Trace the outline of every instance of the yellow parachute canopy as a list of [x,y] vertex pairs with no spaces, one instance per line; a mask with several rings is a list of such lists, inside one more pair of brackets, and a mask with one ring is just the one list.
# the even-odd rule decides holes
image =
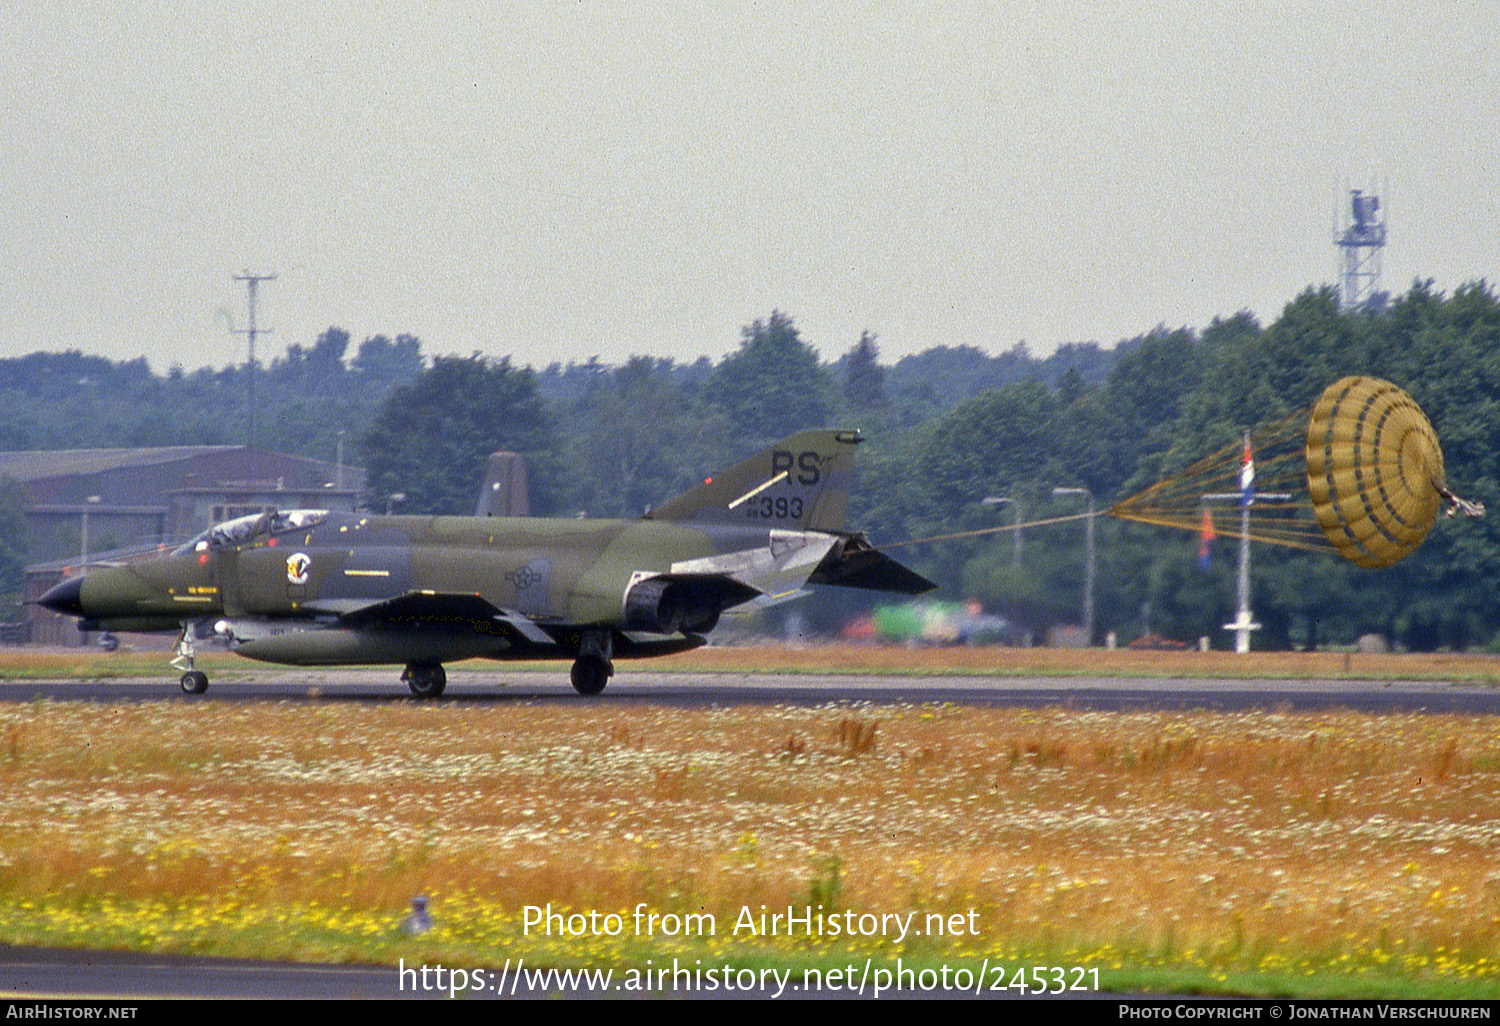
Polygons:
[[1328,387],[1312,407],[1248,433],[1254,468],[1250,502],[1244,502],[1245,443],[1230,445],[1107,510],[1112,516],[1199,532],[1207,518],[1214,534],[1318,551],[1335,551],[1362,567],[1389,567],[1417,548],[1428,534],[1445,499],[1467,515],[1483,515],[1483,507],[1457,498],[1447,489],[1440,443],[1425,414],[1405,392],[1383,379],[1347,377]]
[[1308,424],[1306,451],[1308,489],[1316,519],[1337,551],[1356,565],[1375,568],[1393,565],[1420,545],[1436,520],[1446,489],[1443,455],[1436,435],[1424,413],[1406,393],[1388,382],[1369,377],[1347,377],[1327,388],[1312,409]]

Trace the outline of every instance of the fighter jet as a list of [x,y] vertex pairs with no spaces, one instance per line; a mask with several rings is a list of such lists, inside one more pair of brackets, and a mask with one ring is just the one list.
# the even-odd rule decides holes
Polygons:
[[819,583],[919,595],[935,586],[844,528],[858,432],[820,429],[794,435],[633,520],[377,515],[306,509],[268,511],[217,524],[169,554],[98,570],[62,581],[39,600],[47,609],[79,617],[82,630],[180,632],[173,658],[183,692],[196,695],[208,689],[207,675],[194,666],[194,638],[215,634],[246,658],[294,665],[406,664],[402,678],[416,697],[436,697],[445,689],[445,663],[466,659],[572,659],[571,683],[584,696],[602,692],[617,660],[674,653],[701,646],[724,612],[795,599]]

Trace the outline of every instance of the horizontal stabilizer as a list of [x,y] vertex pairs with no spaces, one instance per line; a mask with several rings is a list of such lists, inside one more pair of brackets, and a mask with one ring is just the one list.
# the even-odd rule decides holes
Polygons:
[[828,553],[808,580],[809,584],[823,584],[913,595],[923,594],[936,588],[935,584],[871,546],[860,537],[854,536]]

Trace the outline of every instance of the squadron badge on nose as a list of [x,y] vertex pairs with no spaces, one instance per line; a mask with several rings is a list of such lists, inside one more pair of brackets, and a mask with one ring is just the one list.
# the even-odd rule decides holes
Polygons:
[[296,585],[305,585],[308,581],[308,572],[312,561],[306,553],[297,552],[287,557],[286,562],[286,572],[289,583]]

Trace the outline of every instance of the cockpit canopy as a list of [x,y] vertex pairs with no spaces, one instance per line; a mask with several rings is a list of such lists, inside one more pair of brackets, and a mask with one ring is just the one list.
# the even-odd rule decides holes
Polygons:
[[322,523],[328,516],[328,510],[299,509],[272,511],[250,514],[215,524],[174,551],[179,554],[201,552],[247,544],[260,537],[268,537],[290,531],[310,529]]

